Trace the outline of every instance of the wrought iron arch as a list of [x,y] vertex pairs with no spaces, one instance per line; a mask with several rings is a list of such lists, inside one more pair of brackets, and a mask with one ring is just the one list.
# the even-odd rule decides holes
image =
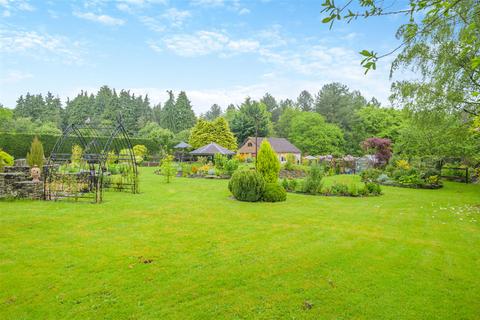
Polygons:
[[44,176],[45,199],[50,200],[73,199],[77,200],[87,199],[97,203],[103,201],[103,190],[108,189],[113,189],[117,191],[127,191],[138,194],[138,171],[132,145],[128,134],[120,118],[112,125],[94,125],[88,121],[84,124],[73,124],[68,126],[55,144],[48,160]]

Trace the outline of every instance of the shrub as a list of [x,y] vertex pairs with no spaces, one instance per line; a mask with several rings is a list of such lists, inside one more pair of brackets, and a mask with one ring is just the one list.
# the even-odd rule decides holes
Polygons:
[[357,184],[355,183],[353,183],[349,186],[348,191],[350,195],[350,196],[354,197],[358,197],[359,195],[359,189]]
[[208,158],[203,156],[199,156],[197,159],[197,163],[198,162],[203,165],[207,164],[208,160]]
[[137,164],[141,164],[144,160],[146,155],[147,155],[148,151],[147,147],[143,145],[136,145],[133,147],[133,151],[135,158],[135,160]]
[[106,161],[108,165],[111,165],[117,162],[118,161],[118,157],[115,153],[114,151],[109,151],[107,155]]
[[349,187],[346,185],[341,183],[335,182],[334,182],[332,186],[330,188],[330,193],[333,195],[340,195],[344,196],[349,195]]
[[236,154],[234,158],[240,162],[244,163],[245,162],[246,162],[248,157],[250,157],[246,154]]
[[365,182],[365,189],[367,193],[366,195],[379,195],[383,192],[381,192],[381,188],[379,184],[371,182],[367,182],[366,184]]
[[294,155],[292,154],[287,154],[286,158],[286,162],[284,166],[284,169],[290,171],[292,171],[294,168],[295,162],[296,164],[296,159]]
[[[29,151],[32,140],[36,135],[41,140],[43,145],[45,154],[49,155],[60,136],[48,134],[39,134],[37,135],[29,133],[18,133],[2,132],[0,135],[0,146],[2,146],[3,150],[7,152],[16,158],[24,158],[28,151]],[[132,145],[139,144],[145,145],[152,154],[158,153],[161,146],[151,139],[137,138],[130,138]],[[75,139],[66,139],[63,146],[59,152],[64,153],[69,153],[74,143]],[[108,141],[109,137],[107,136],[96,137],[96,138],[100,145],[103,145]],[[113,140],[112,145],[118,145],[118,141],[119,137],[115,137]],[[90,136],[86,138],[89,140]]]
[[4,166],[12,166],[14,163],[14,159],[11,155],[4,151],[0,148],[0,172],[2,172]]
[[265,186],[265,190],[263,194],[262,200],[266,202],[278,202],[285,201],[287,196],[287,194],[285,190],[282,186],[277,183],[267,183]]
[[411,167],[407,160],[397,160],[396,163],[396,167],[401,169],[408,170],[411,168]]
[[190,175],[192,172],[192,165],[191,165],[187,163],[182,163],[181,166],[182,173],[182,177],[186,177]]
[[39,137],[35,136],[31,144],[30,150],[27,154],[26,159],[27,157],[27,162],[30,167],[37,166],[41,168],[43,167],[44,161],[44,155],[43,146],[41,142],[38,138]]
[[362,148],[367,152],[371,151],[375,151],[375,156],[378,162],[376,165],[379,166],[385,166],[388,162],[391,157],[392,153],[391,146],[391,140],[386,138],[371,137],[373,138],[368,138],[362,142]]
[[234,196],[237,200],[244,201],[252,202],[259,201],[263,195],[265,190],[265,180],[262,175],[255,171],[245,170],[235,172],[229,182],[228,187],[230,191]]
[[302,188],[304,193],[308,193],[313,194],[319,193],[323,184],[322,180],[323,178],[323,171],[322,171],[320,166],[316,165],[311,167],[305,180],[304,181],[303,186]]
[[224,173],[229,176],[230,176],[238,169],[239,165],[239,164],[238,160],[234,159],[230,159],[225,162],[224,169]]
[[267,139],[263,139],[257,157],[257,169],[259,173],[263,176],[266,182],[276,183],[278,181],[280,168],[280,163],[276,154],[273,150],[270,144]]
[[83,150],[79,145],[75,145],[72,147],[71,154],[71,162],[72,166],[79,166],[81,163],[82,162]]
[[295,191],[297,187],[297,181],[294,179],[290,179],[284,178],[282,181],[282,185],[285,190],[291,192]]
[[384,174],[380,174],[377,179],[376,182],[381,183],[388,183],[390,180],[388,176],[389,175]]
[[381,174],[382,173],[381,170],[370,168],[372,169],[367,169],[362,172],[361,174],[361,178],[362,182],[375,182]]
[[223,170],[226,162],[228,161],[227,157],[219,153],[218,153],[214,155],[214,164],[216,169]]

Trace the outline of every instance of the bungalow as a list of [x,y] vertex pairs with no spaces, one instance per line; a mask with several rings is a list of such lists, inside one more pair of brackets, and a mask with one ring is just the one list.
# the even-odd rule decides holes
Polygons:
[[280,138],[248,137],[244,143],[239,149],[237,153],[240,155],[250,157],[256,157],[256,139],[258,144],[258,150],[263,140],[263,139],[267,139],[270,144],[277,155],[281,163],[285,163],[287,159],[287,155],[291,154],[294,155],[296,162],[300,164],[301,158],[301,151],[295,146],[285,138]]

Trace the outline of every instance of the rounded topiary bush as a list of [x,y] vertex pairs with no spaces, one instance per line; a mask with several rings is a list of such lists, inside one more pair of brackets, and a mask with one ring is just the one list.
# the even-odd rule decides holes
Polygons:
[[265,187],[265,190],[263,196],[263,201],[268,202],[278,202],[285,201],[287,196],[287,192],[286,191],[282,186],[277,183],[267,183]]
[[265,181],[261,174],[255,171],[250,171],[244,170],[242,171],[236,171],[232,176],[229,182],[228,186],[230,191],[234,196],[237,200],[244,201],[252,202],[259,201],[263,195],[265,190]]

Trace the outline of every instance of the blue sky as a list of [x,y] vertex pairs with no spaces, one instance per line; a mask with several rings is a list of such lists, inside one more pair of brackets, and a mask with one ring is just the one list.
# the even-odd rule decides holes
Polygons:
[[368,98],[374,96],[387,105],[390,88],[388,60],[381,64],[377,70],[364,76],[358,51],[369,48],[383,53],[399,42],[393,37],[399,21],[391,18],[376,18],[368,22],[361,20],[348,24],[340,22],[329,31],[328,25],[322,24],[321,1],[298,1],[192,0],[177,1],[169,0],[77,1],[48,1],[0,0],[0,103],[12,108],[18,96],[27,92],[36,93],[52,92],[62,98],[73,97],[82,89],[93,91],[105,84],[118,89],[125,88],[139,94],[148,94],[153,102],[165,101],[167,89],[186,91],[197,113],[204,112],[215,102],[225,107],[228,103],[239,103],[247,96],[258,99],[267,91],[279,98],[295,98],[303,88],[315,93],[326,83],[339,81],[359,90]]

